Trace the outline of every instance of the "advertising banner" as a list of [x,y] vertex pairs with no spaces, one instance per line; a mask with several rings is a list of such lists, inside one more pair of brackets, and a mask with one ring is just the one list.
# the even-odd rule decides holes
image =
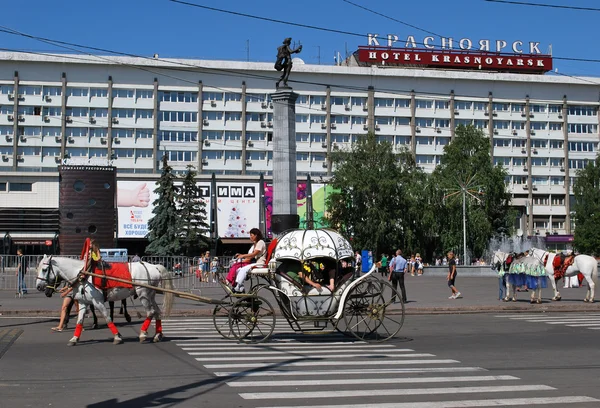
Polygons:
[[[313,214],[314,226],[316,228],[327,227],[324,217],[326,212],[326,199],[333,189],[325,184],[312,183]],[[300,228],[305,228],[307,223],[306,205],[307,195],[307,186],[306,182],[300,182],[297,186],[297,211],[300,221]],[[265,184],[265,199],[266,221],[267,236],[272,238],[271,221],[273,198],[273,188],[272,184]]]
[[[158,195],[154,191],[156,188],[156,181],[124,181],[122,180],[117,182],[117,197],[118,223],[117,234],[118,238],[145,238],[148,233],[148,222],[153,216],[154,202],[158,199]],[[207,216],[210,215],[210,182],[197,183],[200,188],[200,194],[206,205]]]
[[218,233],[220,237],[233,238],[248,238],[249,230],[253,228],[259,228],[260,197],[259,192],[259,183],[233,183],[217,182],[217,190],[216,194],[217,204],[217,217]]

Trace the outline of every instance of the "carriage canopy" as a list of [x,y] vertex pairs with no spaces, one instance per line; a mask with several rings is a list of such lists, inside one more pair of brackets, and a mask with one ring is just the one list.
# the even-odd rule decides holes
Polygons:
[[307,230],[300,229],[287,232],[279,239],[272,258],[276,260],[290,259],[302,262],[313,259],[326,257],[338,260],[348,258],[353,256],[353,251],[348,241],[336,231],[331,229],[311,229]]

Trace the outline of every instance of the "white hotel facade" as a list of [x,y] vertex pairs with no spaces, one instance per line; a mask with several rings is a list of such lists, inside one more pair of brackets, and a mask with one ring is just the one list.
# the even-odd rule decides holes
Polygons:
[[[270,98],[278,74],[271,63],[29,54],[21,53],[0,53],[0,215],[0,240],[7,231],[14,237],[25,231],[36,237],[35,231],[14,225],[15,210],[50,211],[58,207],[58,166],[66,158],[75,163],[112,161],[120,180],[159,178],[161,157],[166,153],[173,168],[183,171],[191,163],[207,180],[213,172],[222,180],[257,180],[261,172],[268,178],[272,171],[272,106]],[[490,136],[494,163],[505,165],[510,176],[505,180],[513,196],[512,204],[522,214],[516,224],[528,235],[568,235],[573,233],[570,212],[575,171],[596,157],[599,139],[598,115],[600,84],[598,78],[410,68],[306,65],[295,63],[290,84],[299,96],[296,107],[297,172],[300,180],[308,174],[325,179],[333,173],[328,156],[332,150],[348,148],[358,136],[370,130],[399,149],[407,145],[419,165],[430,173],[439,162],[444,147],[453,139],[455,126],[472,124]]]

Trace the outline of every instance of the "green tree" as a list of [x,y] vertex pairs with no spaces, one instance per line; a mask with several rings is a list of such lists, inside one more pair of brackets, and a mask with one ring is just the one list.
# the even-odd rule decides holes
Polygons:
[[161,176],[157,183],[157,188],[153,191],[159,196],[153,203],[154,207],[153,212],[154,216],[148,221],[148,228],[149,232],[147,236],[149,243],[146,249],[148,253],[161,256],[166,256],[179,255],[181,250],[181,243],[180,239],[182,227],[176,204],[177,190],[175,183],[176,176],[173,173],[172,167],[168,164],[166,154],[162,159],[162,169]]
[[356,249],[368,248],[379,254],[383,252],[390,253],[399,246],[406,249],[408,245],[416,245],[420,237],[412,231],[420,231],[421,218],[417,207],[408,208],[415,200],[411,191],[421,191],[414,184],[426,178],[425,174],[416,167],[411,155],[405,151],[400,154],[394,154],[391,142],[379,142],[373,132],[365,136],[360,136],[349,151],[334,152],[331,158],[336,167],[331,182],[334,192],[327,197],[328,219],[329,224],[350,239],[352,246]]
[[201,196],[201,191],[196,182],[197,173],[192,165],[188,165],[187,170],[183,177],[183,181],[177,197],[177,201],[179,208],[180,220],[182,227],[180,234],[182,253],[188,256],[198,255],[200,251],[208,247],[210,243],[208,236],[209,226],[207,222],[207,218],[206,205]]
[[573,245],[579,252],[596,256],[600,255],[600,212],[600,155],[598,155],[594,161],[589,161],[585,168],[577,171],[577,176],[573,188],[575,200],[573,208],[575,215],[576,226],[574,234],[574,240]]
[[511,234],[514,217],[514,213],[509,207],[511,196],[504,182],[507,172],[503,167],[491,165],[490,140],[479,130],[471,126],[466,127],[461,125],[456,128],[455,136],[451,143],[446,146],[439,165],[433,173],[433,183],[435,191],[431,191],[436,217],[437,229],[440,233],[441,251],[456,248],[463,248],[463,187],[471,194],[466,194],[467,246],[475,257],[480,257],[487,248],[490,238]]

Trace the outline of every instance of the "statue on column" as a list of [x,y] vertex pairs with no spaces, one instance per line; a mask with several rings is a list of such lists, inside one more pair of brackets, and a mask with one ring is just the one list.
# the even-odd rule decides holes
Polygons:
[[287,82],[292,68],[292,61],[291,56],[292,54],[301,52],[302,48],[302,45],[295,49],[290,49],[291,42],[291,38],[285,38],[282,45],[278,47],[277,59],[274,66],[277,71],[283,71],[281,76],[276,83],[276,86],[278,89],[280,84],[283,80],[283,84],[286,88],[288,86]]

